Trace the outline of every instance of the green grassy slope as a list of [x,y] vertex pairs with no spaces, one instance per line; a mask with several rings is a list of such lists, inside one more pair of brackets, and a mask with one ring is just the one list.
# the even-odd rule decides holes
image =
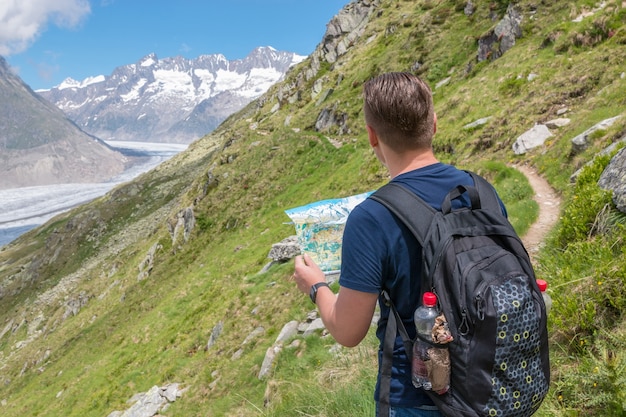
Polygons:
[[[477,11],[471,16],[464,14],[465,1],[380,1],[360,36],[350,42],[348,51],[332,64],[323,61],[314,77],[307,78],[310,59],[292,70],[281,83],[178,156],[98,200],[56,218],[0,251],[0,414],[4,416],[102,416],[128,408],[127,399],[154,386],[177,382],[188,390],[162,414],[169,416],[373,415],[371,392],[375,375],[376,341],[372,330],[360,348],[339,350],[330,336],[299,337],[282,348],[267,379],[257,378],[264,358],[286,322],[305,321],[313,306],[287,279],[294,269],[290,262],[260,273],[272,244],[294,233],[283,210],[317,200],[351,195],[374,189],[387,181],[385,172],[367,146],[361,110],[361,85],[368,77],[389,70],[414,70],[433,86],[449,79],[434,91],[439,122],[435,148],[441,160],[479,171],[495,180],[521,233],[537,212],[522,176],[507,165],[533,163],[563,196],[566,207],[560,224],[540,257],[538,271],[550,281],[555,303],[550,319],[555,367],[554,385],[540,415],[618,415],[624,396],[624,358],[618,354],[623,333],[624,232],[620,216],[611,209],[610,200],[593,185],[602,165],[590,170],[574,188],[568,178],[600,149],[624,136],[626,119],[593,136],[590,148],[582,154],[572,155],[570,139],[605,118],[626,114],[625,6],[615,0],[577,24],[572,19],[595,6],[594,2],[521,2],[523,37],[498,60],[476,63],[477,39],[494,27],[509,2],[473,1]],[[519,157],[510,150],[515,138],[537,123],[553,119],[562,107],[571,121],[543,146]],[[175,225],[187,207],[192,207],[196,223],[188,239],[171,237]],[[316,132],[318,114],[330,109],[346,123]],[[492,117],[487,124],[469,131],[462,126],[484,117]],[[611,227],[590,229],[600,211]],[[316,80],[329,95],[311,97]],[[144,261],[153,248],[151,266]],[[596,372],[602,379],[582,378]],[[246,340],[259,327],[259,335]]]

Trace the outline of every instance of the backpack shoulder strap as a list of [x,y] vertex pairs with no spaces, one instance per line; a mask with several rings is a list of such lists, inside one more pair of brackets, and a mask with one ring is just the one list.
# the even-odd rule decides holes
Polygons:
[[383,353],[380,373],[381,371],[379,402],[380,406],[379,411],[379,417],[389,417],[390,409],[390,395],[391,379],[393,360],[393,354],[397,331],[401,336],[406,354],[410,362],[412,362],[413,343],[408,334],[402,322],[402,320],[387,291],[383,290],[382,295],[384,302],[390,307],[390,311],[383,343]]
[[486,179],[479,175],[475,173],[470,171],[465,171],[470,175],[474,181],[474,187],[478,192],[481,204],[481,208],[497,212],[502,214],[502,209],[500,204],[499,199],[494,188]]
[[[369,197],[383,205],[400,219],[406,225],[422,246],[436,212],[432,207],[408,189],[399,184],[389,183],[382,187]],[[412,357],[412,342],[392,301],[387,291],[383,290],[382,295],[384,302],[390,309],[383,345],[383,354],[381,366],[381,384],[379,397],[380,409],[380,417],[389,417],[389,405],[391,373],[393,360],[393,353],[397,332],[399,332],[408,358]]]
[[[388,183],[379,189],[369,197],[385,206],[403,222],[416,237],[421,246],[423,246],[424,240],[432,223],[432,219],[436,212],[432,207],[414,193],[403,186],[395,183]],[[415,214],[419,209],[421,213]]]
[[[388,183],[368,197],[380,203],[399,218],[409,229],[422,246],[435,213],[434,209],[411,191],[396,183]],[[412,352],[412,343],[397,311],[387,291],[383,290],[382,295],[384,302],[390,309],[383,345],[383,355],[381,365],[381,384],[379,397],[380,409],[380,417],[388,417],[390,408],[390,386],[394,346],[397,332],[400,332],[406,353],[410,359]],[[417,215],[415,211],[421,211],[422,215]]]

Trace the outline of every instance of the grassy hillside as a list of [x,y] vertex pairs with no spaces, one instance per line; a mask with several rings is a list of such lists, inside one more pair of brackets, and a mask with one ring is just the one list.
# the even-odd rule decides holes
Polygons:
[[[477,40],[490,31],[504,14],[509,2],[474,0],[474,14],[465,15],[466,1],[360,1],[355,4],[374,10],[359,36],[343,34],[347,52],[331,63],[324,60],[322,43],[312,58],[292,70],[284,81],[178,156],[98,200],[51,220],[0,251],[0,415],[5,416],[104,416],[128,409],[131,396],[168,383],[180,383],[187,391],[161,415],[170,416],[373,416],[376,342],[373,330],[359,348],[343,349],[323,333],[286,341],[266,378],[257,378],[265,356],[288,321],[305,322],[314,308],[287,278],[294,271],[291,263],[273,266],[262,274],[271,245],[294,233],[283,210],[317,200],[351,195],[375,189],[388,179],[367,144],[361,109],[361,85],[367,78],[385,71],[413,70],[433,85],[439,122],[435,148],[441,160],[476,170],[494,179],[521,234],[537,214],[528,185],[511,164],[534,164],[564,198],[563,217],[538,258],[537,272],[550,282],[554,305],[550,318],[554,378],[550,394],[538,414],[543,416],[622,415],[626,412],[624,338],[625,220],[595,183],[608,158],[600,158],[571,185],[570,175],[626,133],[626,116],[609,129],[594,134],[589,149],[574,155],[569,140],[605,118],[626,114],[626,30],[626,6],[615,0],[596,10],[595,2],[516,2],[522,14],[522,37],[501,58],[477,62]],[[544,145],[520,157],[510,150],[516,138],[535,124],[556,118],[560,108],[571,121]],[[193,209],[195,224],[185,239],[180,229],[186,209]],[[320,130],[315,126],[321,113],[332,115],[337,122]],[[468,130],[464,126],[486,116],[488,123]],[[586,11],[594,12],[580,22],[572,21]]]

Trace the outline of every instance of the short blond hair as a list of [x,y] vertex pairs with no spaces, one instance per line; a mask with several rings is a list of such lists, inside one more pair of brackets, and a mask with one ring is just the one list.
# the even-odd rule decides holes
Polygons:
[[413,74],[405,72],[392,72],[380,75],[367,81],[363,86],[365,122],[377,133],[379,139],[396,151],[400,152],[412,149],[431,149],[435,121],[432,94],[430,87],[418,77]]

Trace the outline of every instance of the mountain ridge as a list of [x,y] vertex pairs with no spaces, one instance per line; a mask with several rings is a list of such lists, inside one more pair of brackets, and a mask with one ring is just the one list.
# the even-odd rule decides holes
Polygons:
[[204,55],[191,59],[180,56],[160,59],[153,53],[144,56],[135,63],[115,68],[109,76],[99,75],[77,81],[70,78],[50,90],[38,90],[38,94],[56,105],[83,130],[106,140],[124,140],[179,143],[188,143],[212,131],[224,119],[264,93],[270,86],[283,77],[289,68],[305,58],[294,53],[277,50],[271,47],[257,47],[246,58],[230,61],[222,54]]

